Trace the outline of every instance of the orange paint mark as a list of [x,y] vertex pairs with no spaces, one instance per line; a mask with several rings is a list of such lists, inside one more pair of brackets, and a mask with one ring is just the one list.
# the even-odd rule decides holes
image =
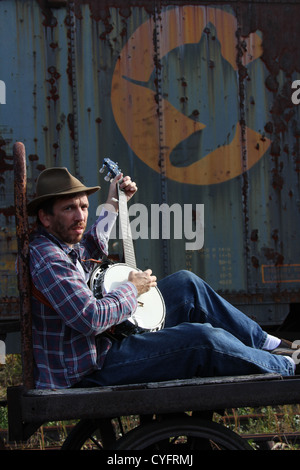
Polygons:
[[[158,123],[157,105],[154,92],[145,87],[130,82],[123,77],[131,78],[138,81],[147,82],[154,70],[153,41],[154,22],[152,17],[135,31],[122,50],[113,75],[111,96],[113,112],[117,125],[128,144],[138,157],[154,170],[160,172],[159,162],[160,151],[163,151],[166,175],[170,179],[184,183],[200,185],[217,184],[233,178],[250,169],[265,154],[271,142],[267,139],[263,141],[260,134],[246,127],[247,162],[242,161],[242,145],[240,124],[237,123],[234,136],[230,143],[218,148],[198,161],[186,167],[176,167],[171,164],[169,157],[175,146],[194,133],[205,128],[205,124],[194,121],[177,110],[167,100],[162,100],[162,121]],[[211,23],[215,26],[223,57],[237,70],[236,55],[236,36],[237,24],[235,16],[220,9],[201,6],[185,6],[166,11],[161,14],[162,33],[160,37],[160,54],[162,58],[173,49],[187,44],[198,43],[207,24]],[[251,33],[249,38],[245,38],[246,50],[241,60],[245,66],[262,54],[261,38],[255,33]],[[163,135],[163,144],[159,141]]]

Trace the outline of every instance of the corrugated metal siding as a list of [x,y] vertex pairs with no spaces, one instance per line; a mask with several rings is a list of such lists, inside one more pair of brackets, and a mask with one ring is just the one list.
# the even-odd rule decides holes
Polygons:
[[[105,192],[105,183],[98,173],[103,157],[107,156],[119,162],[122,169],[137,179],[139,190],[133,202],[144,204],[188,204],[204,204],[205,216],[204,248],[186,252],[185,245],[188,240],[135,240],[137,260],[141,269],[150,266],[159,277],[182,268],[193,270],[236,304],[263,323],[280,323],[287,313],[289,302],[299,302],[300,256],[297,240],[299,232],[299,108],[291,103],[291,82],[300,78],[300,52],[298,28],[299,2],[288,3],[230,2],[226,5],[204,5],[199,2],[118,2],[75,1],[59,8],[50,8],[45,1],[0,1],[0,79],[6,83],[6,105],[0,105],[0,300],[0,319],[13,318],[17,313],[17,294],[14,264],[16,249],[12,184],[12,145],[17,140],[25,142],[28,159],[29,193],[32,197],[36,177],[43,168],[56,165],[66,166],[87,184],[100,184]],[[90,220],[95,217],[97,207],[105,197],[91,197]],[[148,228],[150,233],[151,221],[149,209]],[[118,251],[118,245],[112,244],[112,251]]]

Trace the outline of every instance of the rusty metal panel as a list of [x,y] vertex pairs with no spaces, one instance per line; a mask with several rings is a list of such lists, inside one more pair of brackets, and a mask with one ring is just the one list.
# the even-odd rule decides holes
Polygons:
[[[103,189],[100,195],[91,197],[90,221],[95,218],[98,205],[105,200],[106,184],[98,173],[103,157],[109,156],[137,181],[139,190],[133,202],[143,208],[143,231],[138,224],[138,212],[132,211],[132,221],[142,236],[135,241],[137,261],[140,268],[150,267],[160,277],[179,269],[191,269],[205,279],[223,295],[264,324],[281,324],[288,312],[290,303],[300,303],[300,250],[296,240],[299,232],[299,106],[292,102],[292,83],[300,78],[300,50],[298,35],[299,2],[233,2],[208,4],[198,1],[139,2],[78,0],[70,2],[14,1],[4,0],[0,2],[0,42],[5,45],[0,51],[0,80],[6,84],[6,104],[0,104],[0,280],[0,319],[15,317],[17,310],[16,278],[14,271],[16,248],[12,183],[12,146],[16,140],[24,142],[28,159],[29,196],[33,195],[35,181],[40,171],[47,166],[66,166],[87,184],[100,184]],[[154,222],[151,207],[163,203],[179,210],[171,226],[170,237],[162,241],[162,234],[151,238]],[[204,205],[204,243],[202,247],[198,209]],[[121,245],[114,241],[111,246],[112,251],[118,253]]]
[[[61,132],[62,121],[67,123],[68,113],[72,111],[68,103],[68,92],[65,93],[64,105],[57,98],[57,84],[59,80],[59,74],[56,70],[57,64],[53,57],[53,52],[57,46],[58,38],[61,28],[56,28],[56,35],[52,34],[55,27],[39,6],[38,2],[2,1],[0,5],[1,40],[0,75],[6,86],[6,104],[0,104],[1,166],[1,204],[0,209],[1,225],[1,260],[0,315],[1,319],[18,318],[18,302],[17,281],[15,272],[16,246],[13,193],[13,168],[12,161],[13,145],[15,141],[22,140],[28,149],[29,196],[31,195],[34,181],[40,171],[48,165],[60,164],[56,149],[59,143],[65,149],[66,155],[72,154],[72,141],[69,136],[69,130]],[[64,72],[59,91],[63,93],[69,78]],[[62,45],[67,51],[67,38],[64,32]],[[69,165],[69,157],[64,164]]]

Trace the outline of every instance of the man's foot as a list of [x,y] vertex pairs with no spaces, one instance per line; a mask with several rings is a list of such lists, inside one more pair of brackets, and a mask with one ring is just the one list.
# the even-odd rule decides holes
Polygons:
[[299,341],[295,342],[296,341],[292,342],[284,339],[281,339],[280,343],[275,349],[270,351],[271,352],[275,354],[278,354],[277,350],[278,351],[283,350],[281,349],[288,350],[291,354],[296,351],[294,350],[300,349],[300,344],[297,344],[300,343]]
[[299,375],[300,373],[300,345],[298,344],[293,343],[287,340],[281,340],[281,341],[278,347],[271,351],[270,351],[272,354],[290,357],[294,362],[295,364],[295,375]]
[[275,348],[274,350],[270,351],[273,354],[278,355],[282,355],[290,357],[293,357],[293,355],[297,355],[300,354],[297,349],[294,349],[282,347],[278,346],[280,347]]

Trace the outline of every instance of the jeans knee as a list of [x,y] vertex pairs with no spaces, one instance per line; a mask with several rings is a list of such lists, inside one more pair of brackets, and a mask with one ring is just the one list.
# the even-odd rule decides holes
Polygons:
[[199,284],[204,284],[204,281],[198,276],[194,273],[190,271],[186,270],[180,270],[174,274],[178,276],[178,281],[182,283],[186,283]]
[[213,327],[210,323],[196,324],[191,324],[192,328],[198,337],[200,341],[201,346],[210,349],[208,350],[218,349],[221,345],[221,349],[225,339],[226,333],[223,329]]

